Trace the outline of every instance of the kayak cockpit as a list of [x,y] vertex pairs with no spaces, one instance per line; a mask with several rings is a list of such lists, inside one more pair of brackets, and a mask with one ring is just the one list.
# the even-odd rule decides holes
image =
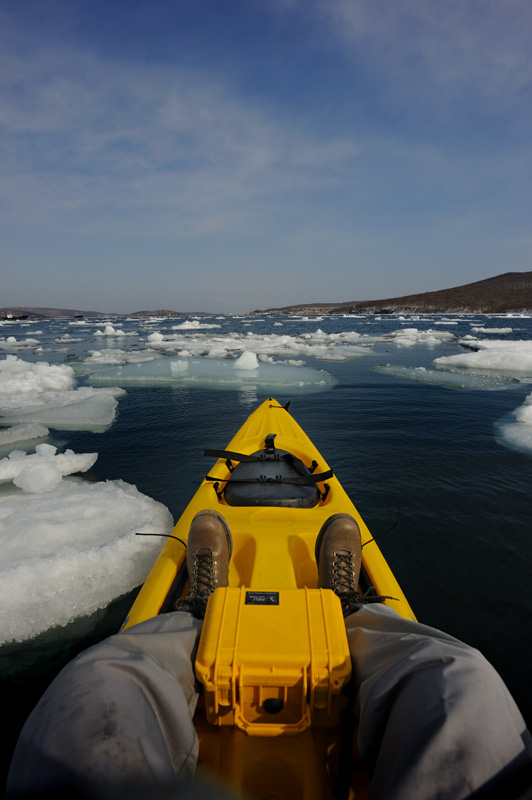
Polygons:
[[226,450],[206,450],[205,455],[224,459],[230,474],[226,480],[209,476],[205,479],[212,482],[219,500],[224,500],[230,506],[261,506],[295,508],[312,508],[325,498],[330,488],[325,482],[323,492],[317,484],[322,483],[333,476],[333,470],[315,474],[318,462],[314,460],[309,467],[299,458],[292,453],[275,447],[275,433],[270,433],[265,438],[264,447],[250,454],[238,453]]

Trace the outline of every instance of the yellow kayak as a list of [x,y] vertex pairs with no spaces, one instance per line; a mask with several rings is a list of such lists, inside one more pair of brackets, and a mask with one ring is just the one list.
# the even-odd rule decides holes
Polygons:
[[[323,800],[334,797],[340,771],[343,709],[351,667],[340,602],[331,590],[317,589],[316,538],[323,523],[333,514],[346,513],[354,517],[360,528],[363,550],[359,591],[388,597],[383,602],[408,619],[416,619],[397,581],[355,507],[332,470],[287,409],[270,397],[252,413],[225,450],[205,451],[216,460],[180,518],[137,597],[122,629],[169,610],[187,590],[185,548],[191,521],[199,510],[210,508],[224,515],[234,539],[228,587],[218,588],[209,600],[196,661],[196,673],[205,690],[194,720],[200,743],[199,769],[225,784],[238,796],[250,798]],[[351,751],[343,768],[343,797],[366,797],[369,779]]]

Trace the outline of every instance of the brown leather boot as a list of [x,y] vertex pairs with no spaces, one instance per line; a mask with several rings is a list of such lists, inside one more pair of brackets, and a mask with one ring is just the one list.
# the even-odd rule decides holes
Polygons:
[[359,577],[361,565],[361,537],[358,525],[354,519],[348,514],[339,513],[333,515],[325,521],[317,537],[315,550],[316,560],[318,567],[318,588],[332,589],[339,597],[345,617],[359,609],[360,596],[357,591]]
[[226,587],[228,583],[228,570],[233,548],[232,537],[228,524],[221,514],[211,509],[205,509],[196,514],[190,526],[187,548],[187,567],[189,578],[189,594],[177,601],[175,609],[179,611],[189,611],[199,619],[203,619],[210,594],[218,587]]

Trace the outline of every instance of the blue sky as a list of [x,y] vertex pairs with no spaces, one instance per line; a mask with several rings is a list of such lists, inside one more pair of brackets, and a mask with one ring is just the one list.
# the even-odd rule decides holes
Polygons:
[[3,0],[0,4],[0,306],[31,305],[123,312],[157,308],[234,312],[299,303],[374,299],[450,287],[505,272],[532,270],[531,182],[532,150],[532,4],[525,0],[152,0]]

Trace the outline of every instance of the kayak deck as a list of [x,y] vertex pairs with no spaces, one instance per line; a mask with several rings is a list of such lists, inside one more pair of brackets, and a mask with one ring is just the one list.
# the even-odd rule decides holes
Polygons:
[[[314,552],[316,537],[323,523],[334,513],[349,513],[356,519],[361,531],[363,571],[361,587],[365,592],[372,584],[378,594],[395,598],[384,602],[407,619],[415,619],[412,609],[387,563],[357,510],[335,475],[324,482],[330,487],[326,497],[311,508],[295,508],[260,506],[230,506],[223,497],[218,497],[214,481],[204,479],[174,528],[172,538],[168,539],[135,602],[124,626],[128,627],[164,611],[169,597],[179,589],[183,592],[186,575],[180,585],[175,585],[185,558],[185,547],[191,522],[197,512],[206,508],[215,509],[227,519],[233,538],[233,554],[229,571],[229,587],[243,586],[257,590],[312,588],[317,586],[317,569]],[[268,434],[276,433],[275,446],[291,453],[309,466],[315,460],[318,465],[315,472],[323,473],[331,468],[292,416],[273,399],[268,399],[253,413],[228,445],[227,450],[250,454],[260,450]],[[225,459],[220,458],[208,473],[222,484],[232,476]],[[327,490],[321,485],[322,495]]]

